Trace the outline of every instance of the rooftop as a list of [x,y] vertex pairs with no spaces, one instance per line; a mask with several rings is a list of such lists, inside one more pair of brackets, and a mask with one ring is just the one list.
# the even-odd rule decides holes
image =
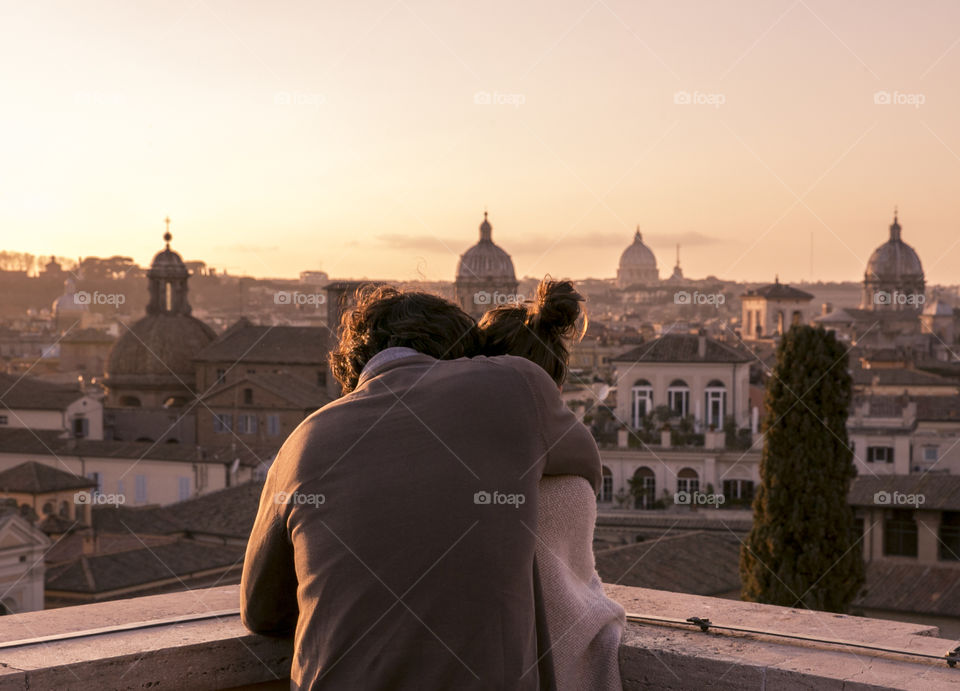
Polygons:
[[55,467],[33,461],[29,461],[0,472],[0,491],[10,493],[41,494],[78,489],[88,489],[96,486],[96,482]]
[[0,403],[3,407],[15,410],[19,409],[30,410],[62,410],[85,394],[75,386],[68,386],[46,382],[32,377],[12,375],[0,372]]
[[890,493],[897,492],[908,495],[924,495],[924,501],[919,509],[927,511],[947,510],[952,511],[960,511],[960,476],[939,474],[913,474],[909,475],[860,475],[853,480],[848,495],[848,503],[853,506],[875,507],[883,505],[883,499],[878,500],[876,495],[883,492]]
[[[630,350],[614,358],[612,362],[663,362],[686,363],[690,362],[735,363],[749,363],[753,358],[749,355],[727,344],[708,337],[704,337],[693,334],[666,334]],[[704,349],[701,354],[700,345],[700,338],[705,339]]]
[[299,364],[326,364],[328,352],[328,328],[312,326],[279,326],[257,325],[242,317],[196,355],[195,360],[199,362],[207,362]]

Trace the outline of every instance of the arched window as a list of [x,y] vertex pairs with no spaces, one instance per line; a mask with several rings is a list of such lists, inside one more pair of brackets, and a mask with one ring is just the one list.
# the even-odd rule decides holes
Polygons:
[[120,405],[126,407],[140,407],[141,403],[139,398],[135,396],[122,396],[120,400]]
[[634,384],[631,390],[632,399],[631,410],[631,418],[633,428],[640,428],[642,419],[648,415],[653,409],[653,389],[651,384],[648,380],[642,379],[638,379]]
[[685,380],[677,379],[672,381],[667,390],[668,402],[668,406],[676,417],[685,417],[689,411],[689,402],[690,390]]
[[635,472],[633,478],[634,480],[633,485],[636,509],[653,509],[656,498],[656,483],[654,471],[647,467],[640,467]]
[[699,475],[693,468],[684,468],[677,474],[677,492],[683,492],[694,493],[699,490]]
[[59,516],[66,519],[70,519],[69,513],[70,509],[67,501],[61,501],[59,509]]
[[48,502],[43,503],[42,511],[42,515],[47,516],[53,514],[55,509],[53,502]]
[[726,414],[726,392],[725,385],[720,380],[711,380],[705,389],[705,406],[706,416],[705,420],[708,427],[712,426],[718,429],[722,428],[724,419]]
[[613,501],[613,478],[612,471],[606,466],[602,466],[602,482],[600,494],[598,496],[598,500],[602,503],[608,503]]
[[777,334],[782,335],[785,330],[785,317],[782,310],[777,312]]
[[802,311],[796,310],[792,313],[791,320],[791,326],[797,326],[802,325],[803,318]]

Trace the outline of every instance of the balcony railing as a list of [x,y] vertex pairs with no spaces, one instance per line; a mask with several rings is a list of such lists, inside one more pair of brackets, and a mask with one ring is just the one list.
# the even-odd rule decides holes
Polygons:
[[[960,665],[951,669],[945,656],[957,643],[937,637],[936,627],[845,616],[621,586],[608,586],[608,593],[628,610],[652,621],[628,624],[620,650],[620,667],[625,689],[716,689],[813,688],[904,689],[960,688]],[[291,641],[252,635],[243,628],[237,613],[238,589],[237,585],[6,616],[0,629],[0,691],[16,689],[285,689],[292,653]],[[710,629],[706,632],[683,622],[691,616],[709,620],[715,625],[756,632]]]

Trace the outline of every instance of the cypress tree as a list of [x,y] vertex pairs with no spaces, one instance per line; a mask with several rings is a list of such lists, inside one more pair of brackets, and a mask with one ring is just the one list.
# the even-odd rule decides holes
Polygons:
[[777,363],[766,388],[764,432],[765,436],[760,469],[761,483],[753,501],[753,523],[751,533],[741,550],[740,567],[743,600],[837,612],[845,612],[864,584],[864,569],[852,508],[846,503],[850,482],[856,475],[846,427],[852,387],[845,350],[832,333],[806,326],[794,326],[783,336],[777,350]]

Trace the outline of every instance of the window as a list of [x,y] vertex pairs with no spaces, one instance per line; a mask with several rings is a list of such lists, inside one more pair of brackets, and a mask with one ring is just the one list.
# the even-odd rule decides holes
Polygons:
[[652,386],[648,380],[636,380],[632,388],[632,407],[631,412],[632,424],[634,428],[639,428],[644,417],[652,412],[653,406],[653,391]]
[[91,472],[87,474],[87,478],[91,480],[97,484],[91,491],[94,495],[102,493],[102,477],[101,473],[97,472]]
[[257,418],[255,414],[241,414],[237,416],[237,434],[256,434],[257,430]]
[[917,557],[918,528],[912,510],[893,510],[884,523],[884,556],[896,556]]
[[266,419],[267,425],[267,434],[270,436],[280,436],[280,418],[278,414],[269,414]]
[[256,374],[256,369],[247,369],[246,371],[247,375],[251,375]]
[[125,489],[123,479],[117,481],[117,492],[118,496],[122,496],[124,503],[126,500],[125,493]]
[[190,498],[191,492],[191,482],[189,477],[178,477],[178,495],[180,502]]
[[690,468],[684,468],[677,474],[677,491],[693,493],[699,491],[699,477],[696,471]]
[[9,424],[9,420],[7,415],[0,415],[0,426],[6,426]]
[[147,477],[144,475],[135,475],[135,503],[140,504],[146,503],[147,499]]
[[72,422],[73,434],[74,438],[86,438],[89,434],[89,420],[83,417],[75,417]]
[[213,420],[213,428],[215,433],[229,433],[232,429],[233,423],[232,414],[224,413],[214,413]]
[[216,371],[216,383],[220,383],[224,382],[226,374],[226,370],[219,368]]
[[723,494],[725,499],[725,503],[732,504],[749,504],[753,500],[754,485],[753,481],[747,480],[733,479],[733,480],[723,480]]
[[724,419],[726,412],[726,392],[724,384],[717,380],[712,380],[707,386],[705,390],[706,416],[706,424],[717,429],[722,428]]
[[923,460],[928,463],[936,463],[938,460],[938,446],[923,446]]
[[253,405],[253,389],[249,388],[245,388],[243,391],[243,401],[245,405]]
[[674,415],[681,418],[687,416],[689,409],[689,388],[684,380],[673,380],[667,390],[668,406]]
[[867,448],[867,461],[873,463],[893,463],[894,459],[894,451],[893,447],[877,446],[871,446]]
[[939,556],[940,560],[949,561],[960,561],[960,511],[944,511],[941,515],[941,519],[939,531]]
[[606,503],[613,501],[613,478],[611,470],[607,467],[603,465],[602,472],[602,482],[601,491],[598,497],[598,501]]
[[653,509],[656,498],[656,484],[654,472],[649,468],[645,467],[641,467],[634,473],[632,487],[635,499],[635,508],[640,509]]

